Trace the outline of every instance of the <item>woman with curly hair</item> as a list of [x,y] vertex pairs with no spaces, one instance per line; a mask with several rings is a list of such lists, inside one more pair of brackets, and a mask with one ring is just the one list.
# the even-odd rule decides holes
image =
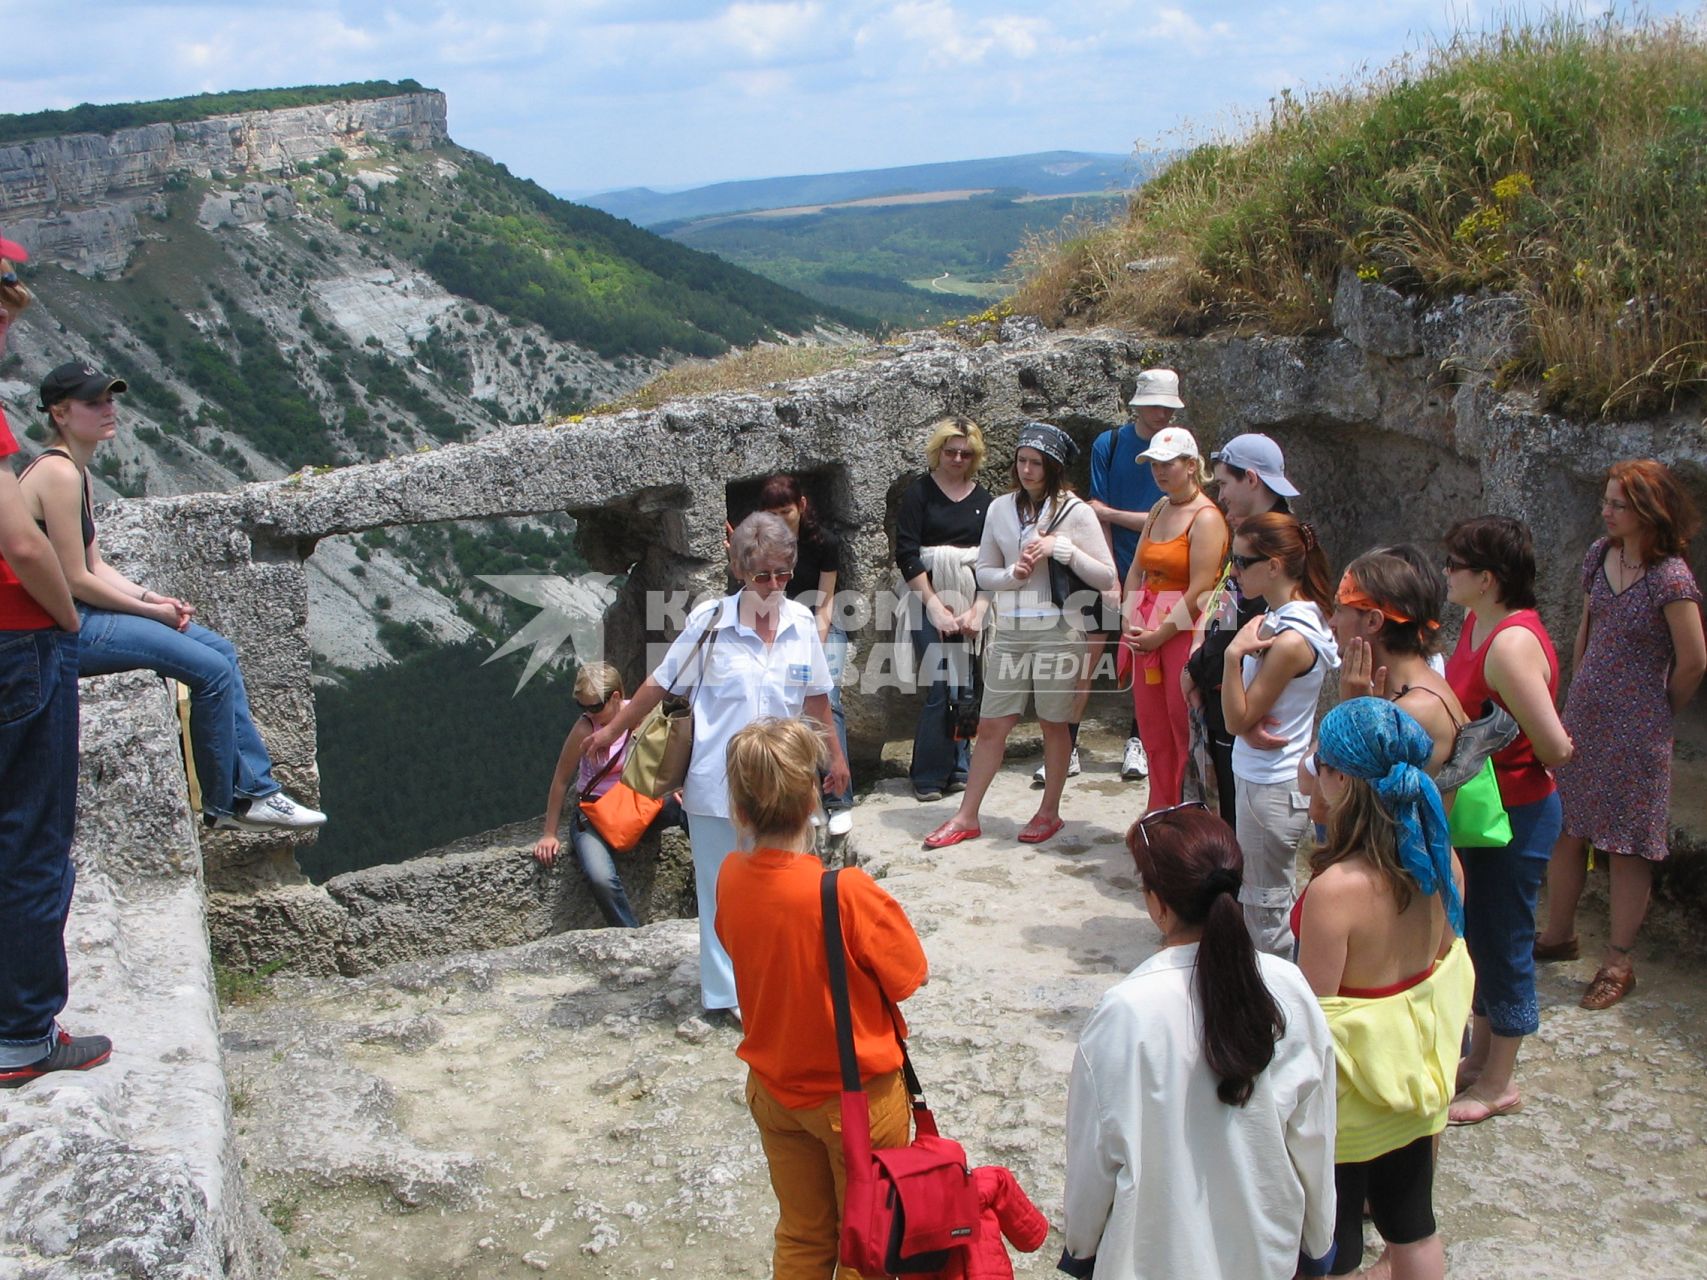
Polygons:
[[1586,849],[1590,844],[1610,856],[1611,927],[1599,970],[1581,1000],[1582,1008],[1600,1010],[1615,1004],[1637,984],[1631,955],[1648,906],[1655,864],[1666,858],[1674,717],[1696,693],[1707,667],[1699,588],[1682,554],[1699,523],[1692,504],[1670,470],[1651,458],[1619,462],[1609,469],[1600,510],[1607,534],[1593,543],[1581,567],[1585,601],[1573,650],[1573,675],[1562,718],[1579,751],[1555,773],[1563,808],[1563,831],[1549,862],[1548,925],[1535,942],[1535,956],[1542,960],[1574,959],[1580,953],[1574,919],[1586,876]]

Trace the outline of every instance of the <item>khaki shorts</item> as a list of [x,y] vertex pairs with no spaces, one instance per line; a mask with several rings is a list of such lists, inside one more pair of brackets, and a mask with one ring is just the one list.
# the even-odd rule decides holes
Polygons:
[[1034,698],[1038,720],[1062,724],[1071,720],[1078,682],[1086,660],[1085,636],[1062,619],[1002,619],[983,658],[982,675],[984,686],[980,707],[981,716],[989,719],[1025,715],[1029,698]]

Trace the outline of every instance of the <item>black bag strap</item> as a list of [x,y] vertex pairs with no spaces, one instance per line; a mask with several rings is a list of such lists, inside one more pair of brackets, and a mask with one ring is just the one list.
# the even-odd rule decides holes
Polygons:
[[[821,875],[820,893],[826,956],[830,982],[843,1091],[858,1092],[863,1088],[854,1044],[852,1022],[837,885],[839,869],[829,869]],[[902,1051],[904,1080],[915,1110],[925,1106],[922,1089],[909,1057],[905,1040],[901,1035],[898,1022],[895,1027],[897,1041]],[[886,993],[881,993],[892,1020],[896,1020],[896,1012]]]
[[1047,536],[1053,533],[1067,514],[1071,511],[1078,500],[1069,494],[1054,514],[1049,526],[1043,530],[1043,536]]

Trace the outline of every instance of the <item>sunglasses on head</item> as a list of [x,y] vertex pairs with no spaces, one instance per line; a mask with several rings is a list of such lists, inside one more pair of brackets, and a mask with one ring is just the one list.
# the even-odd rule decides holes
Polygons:
[[1164,816],[1178,811],[1195,809],[1208,812],[1208,805],[1200,800],[1192,800],[1154,811],[1141,817],[1137,824],[1137,831],[1147,850],[1150,844],[1147,832],[1148,825]]

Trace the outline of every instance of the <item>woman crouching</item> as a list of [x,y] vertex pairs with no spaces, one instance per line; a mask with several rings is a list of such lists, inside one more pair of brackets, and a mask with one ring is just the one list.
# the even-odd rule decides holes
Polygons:
[[[727,750],[728,805],[743,848],[724,861],[717,885],[716,932],[732,962],[745,1033],[736,1054],[750,1065],[746,1097],[760,1135],[779,1208],[772,1261],[775,1280],[821,1280],[858,1274],[836,1266],[845,1175],[840,1128],[841,1075],[831,1001],[820,895],[823,866],[811,850],[826,744],[814,727],[798,720],[762,718],[735,733]],[[899,904],[861,869],[841,870],[837,882],[855,1047],[870,1110],[872,1148],[904,1147],[910,1139],[910,1100],[901,1076],[903,1021],[897,1007],[927,980],[923,947]]]

